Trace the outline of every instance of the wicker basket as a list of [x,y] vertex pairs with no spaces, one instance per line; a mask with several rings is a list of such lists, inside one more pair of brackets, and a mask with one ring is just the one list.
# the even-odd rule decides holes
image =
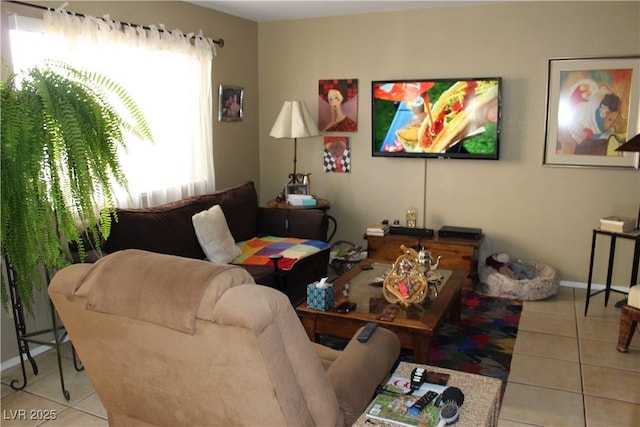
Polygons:
[[351,269],[363,259],[366,258],[366,250],[350,242],[341,240],[334,243],[331,247],[331,259],[329,265],[335,272],[337,275],[341,275]]

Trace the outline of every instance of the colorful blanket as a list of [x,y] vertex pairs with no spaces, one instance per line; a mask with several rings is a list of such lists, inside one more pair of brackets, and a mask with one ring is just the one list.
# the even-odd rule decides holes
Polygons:
[[269,256],[278,255],[284,256],[277,265],[283,270],[290,270],[295,262],[308,256],[330,247],[328,243],[320,241],[305,239],[264,236],[237,243],[237,246],[241,249],[242,253],[232,261],[233,264],[258,265],[268,265],[273,264]]

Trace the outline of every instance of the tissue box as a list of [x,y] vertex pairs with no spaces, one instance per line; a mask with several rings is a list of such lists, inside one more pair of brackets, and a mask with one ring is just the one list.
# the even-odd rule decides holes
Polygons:
[[308,308],[324,311],[330,310],[333,308],[334,300],[334,289],[333,284],[329,284],[329,286],[325,288],[318,288],[317,286],[318,282],[314,282],[314,283],[307,285],[307,304]]

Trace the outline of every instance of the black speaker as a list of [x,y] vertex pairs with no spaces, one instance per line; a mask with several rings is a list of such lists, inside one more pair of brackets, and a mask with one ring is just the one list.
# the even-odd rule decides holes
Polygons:
[[389,229],[389,233],[392,234],[409,235],[423,237],[433,237],[434,233],[434,229],[424,228],[410,227],[406,227],[391,225]]
[[438,232],[439,237],[447,237],[467,239],[476,240],[480,240],[482,237],[482,229],[480,228],[461,227],[453,226],[442,226]]

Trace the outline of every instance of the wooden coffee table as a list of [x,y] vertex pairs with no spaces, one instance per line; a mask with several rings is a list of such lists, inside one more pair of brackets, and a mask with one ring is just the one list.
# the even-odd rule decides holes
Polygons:
[[[381,286],[372,286],[371,283],[380,283],[382,275],[391,269],[391,264],[367,259],[334,280],[335,306],[346,300],[357,303],[357,310],[347,313],[338,313],[334,311],[321,311],[308,308],[306,302],[298,306],[296,310],[310,339],[315,342],[320,334],[350,339],[359,328],[369,322],[374,322],[396,333],[399,337],[403,348],[413,349],[415,363],[429,363],[431,342],[433,336],[448,315],[451,321],[458,322],[460,318],[460,309],[462,285],[467,273],[462,270],[438,270],[444,277],[443,283],[439,286],[438,298],[405,308],[397,304],[391,305],[383,298]],[[386,307],[386,312],[395,311],[395,319],[390,320],[380,320],[380,314]],[[348,283],[348,296],[342,293]]]

